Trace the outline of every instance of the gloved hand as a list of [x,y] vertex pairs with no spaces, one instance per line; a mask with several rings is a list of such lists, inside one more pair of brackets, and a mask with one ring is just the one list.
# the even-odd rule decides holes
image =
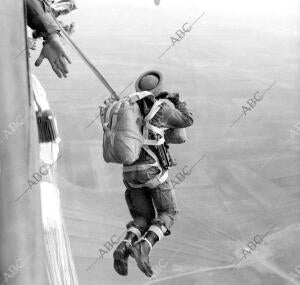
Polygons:
[[169,93],[166,97],[166,99],[170,100],[175,106],[175,107],[178,106],[179,102],[180,104],[179,97],[179,93]]
[[68,70],[66,60],[70,64],[72,63],[66,54],[62,44],[57,34],[54,35],[51,35],[50,39],[46,41],[46,43],[43,47],[39,57],[35,62],[35,66],[40,66],[44,58],[47,58],[50,63],[53,70],[57,75],[60,79],[62,76],[67,77]]

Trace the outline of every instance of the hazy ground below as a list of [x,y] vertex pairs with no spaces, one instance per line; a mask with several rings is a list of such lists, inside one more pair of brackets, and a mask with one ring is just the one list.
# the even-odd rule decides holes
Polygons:
[[[97,107],[109,94],[74,52],[68,49],[72,60],[69,79],[58,80],[46,64],[34,71],[47,90],[52,107],[56,114],[62,139],[61,150],[63,157],[59,163],[59,181],[64,207],[64,212],[80,283],[85,285],[108,284],[197,284],[205,285],[216,284],[232,285],[249,284],[300,284],[300,274],[295,271],[300,265],[300,154],[300,135],[295,126],[300,121],[299,108],[299,4],[295,1],[186,1],[162,0],[157,7],[152,0],[100,1],[78,1],[79,10],[71,17],[76,23],[75,41],[103,73],[119,93],[142,72],[150,68],[158,69],[164,72],[167,90],[180,92],[192,109],[194,116],[194,126],[187,131],[189,139],[187,144],[171,147],[179,165],[170,171],[173,179],[187,164],[190,168],[204,155],[203,159],[194,167],[192,173],[176,188],[180,214],[171,236],[162,241],[152,252],[151,259],[157,273],[150,281],[139,272],[134,263],[130,261],[129,276],[124,278],[117,275],[112,268],[112,249],[89,270],[89,266],[100,256],[99,251],[113,235],[120,236],[130,218],[124,199],[120,166],[105,164],[102,157],[101,139],[102,133],[99,121],[86,128],[97,114]],[[171,38],[184,23],[192,24],[205,11],[189,32],[160,58],[159,57],[171,44]],[[255,93],[261,100],[233,125],[234,121],[243,113],[242,107]],[[246,248],[256,235],[264,236],[263,240],[252,249]],[[128,94],[134,90],[132,84],[123,94]]]

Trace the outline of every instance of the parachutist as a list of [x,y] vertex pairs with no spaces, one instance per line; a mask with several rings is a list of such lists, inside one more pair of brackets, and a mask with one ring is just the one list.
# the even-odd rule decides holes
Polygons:
[[123,163],[123,180],[126,187],[125,198],[133,220],[127,224],[127,233],[114,252],[114,268],[119,275],[128,275],[128,260],[129,256],[135,259],[138,267],[146,276],[151,277],[153,273],[149,259],[149,255],[154,245],[165,236],[169,236],[178,212],[174,190],[168,175],[168,169],[175,164],[170,154],[168,144],[186,142],[185,129],[193,124],[193,118],[185,103],[181,101],[178,93],[171,93],[163,90],[163,78],[161,73],[157,71],[149,71],[142,74],[135,83],[136,93],[116,101],[106,101],[107,105],[99,109],[104,132],[103,141],[103,153],[105,162]]

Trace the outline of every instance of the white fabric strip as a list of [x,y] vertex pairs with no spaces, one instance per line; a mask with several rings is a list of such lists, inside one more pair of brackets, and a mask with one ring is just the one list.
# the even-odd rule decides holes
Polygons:
[[132,243],[128,240],[124,239],[122,240],[121,239],[121,243],[122,241],[126,242],[131,246],[132,246]]
[[124,173],[133,171],[137,171],[146,170],[152,167],[159,167],[158,163],[156,162],[152,164],[140,165],[128,165],[130,166],[124,165],[123,167],[123,171]]
[[160,241],[164,236],[164,234],[162,230],[157,226],[153,225],[151,225],[148,231],[151,231],[154,232],[158,237]]
[[133,103],[138,101],[148,96],[152,96],[154,97],[154,96],[151,92],[147,91],[142,91],[144,92],[137,92],[133,93],[128,96],[131,104],[132,103]]
[[138,238],[139,240],[141,237],[141,231],[135,227],[131,227],[126,231],[134,233]]
[[163,136],[161,139],[157,140],[151,140],[145,139],[144,142],[145,145],[155,145],[153,146],[157,145],[161,145],[165,142],[165,138]]
[[161,108],[161,104],[164,103],[160,101],[156,101],[152,107],[150,111],[146,117],[145,116],[145,121],[148,122],[153,118],[160,109]]

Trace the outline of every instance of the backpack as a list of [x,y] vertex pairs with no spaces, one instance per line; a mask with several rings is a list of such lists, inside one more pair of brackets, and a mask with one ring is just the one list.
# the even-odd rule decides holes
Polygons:
[[[103,156],[105,161],[109,163],[118,163],[128,165],[132,164],[139,158],[142,148],[149,145],[160,145],[165,142],[164,135],[165,128],[160,128],[151,124],[150,121],[160,109],[163,102],[163,100],[159,100],[155,101],[148,114],[144,118],[137,103],[138,101],[151,96],[154,100],[154,95],[146,90],[142,92],[137,92],[122,98],[118,101],[108,100],[104,106],[100,106],[100,115],[104,133],[103,134]],[[149,139],[149,131],[151,131],[155,134],[157,134],[158,140],[153,140]]]

